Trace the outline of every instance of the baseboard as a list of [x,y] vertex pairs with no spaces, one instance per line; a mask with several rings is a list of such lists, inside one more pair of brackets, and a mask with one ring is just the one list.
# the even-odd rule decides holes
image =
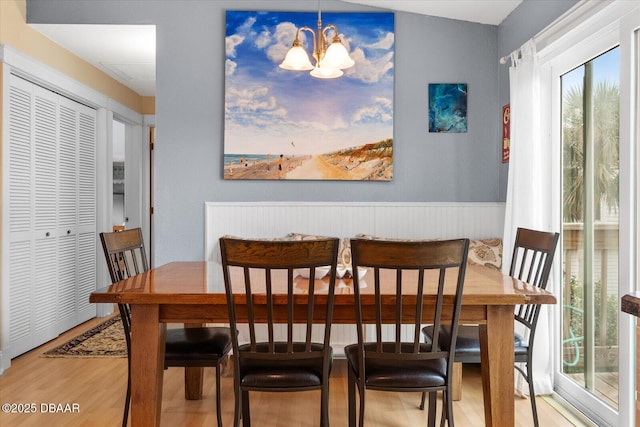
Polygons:
[[2,376],[6,370],[10,367],[10,361],[11,360],[6,357],[6,353],[1,350],[0,351],[0,376]]

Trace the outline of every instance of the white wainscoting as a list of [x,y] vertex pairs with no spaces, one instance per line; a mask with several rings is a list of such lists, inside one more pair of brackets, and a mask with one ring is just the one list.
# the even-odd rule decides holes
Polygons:
[[[363,234],[392,238],[408,238],[443,239],[467,237],[473,239],[503,237],[504,203],[368,203],[314,202],[210,202],[205,204],[205,260],[220,262],[219,238],[224,235],[252,238],[282,237],[292,232],[345,238]],[[343,356],[342,347],[357,341],[354,325],[334,325],[332,329],[332,343],[335,357]],[[413,334],[407,330],[404,334]]]
[[205,204],[205,261],[220,260],[218,240],[222,235],[230,235],[249,238],[280,237],[292,232],[340,237],[352,237],[358,234],[367,234],[392,238],[410,238],[443,239],[467,237],[473,239],[502,237],[504,220],[504,203],[351,203],[329,202],[209,202]]

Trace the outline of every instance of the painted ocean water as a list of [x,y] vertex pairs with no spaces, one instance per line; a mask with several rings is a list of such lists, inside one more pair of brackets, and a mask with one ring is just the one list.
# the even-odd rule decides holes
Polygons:
[[268,155],[246,154],[224,154],[224,166],[225,168],[232,164],[238,166],[248,164],[246,165],[251,165],[255,163],[270,160],[275,160],[279,157],[276,155]]

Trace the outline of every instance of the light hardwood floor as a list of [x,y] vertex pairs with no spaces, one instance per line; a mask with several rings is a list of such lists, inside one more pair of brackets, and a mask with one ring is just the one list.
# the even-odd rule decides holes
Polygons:
[[[63,427],[76,426],[119,426],[121,421],[127,371],[125,358],[42,358],[40,354],[101,322],[92,320],[64,334],[57,339],[13,360],[11,366],[0,379],[0,403],[35,404],[36,413],[22,414],[0,412],[0,425],[4,427],[25,426]],[[173,368],[165,371],[162,410],[162,426],[215,426],[215,378],[213,369],[205,368],[204,397],[201,401],[188,401],[184,400],[183,369]],[[259,427],[319,426],[319,392],[298,393],[251,393],[252,425]],[[370,426],[394,426],[401,427],[426,425],[426,412],[418,409],[419,393],[388,393],[367,391],[365,423]],[[463,400],[453,403],[456,426],[483,426],[482,387],[479,367],[465,364],[463,378]],[[331,382],[330,419],[333,426],[347,426],[347,390],[344,360],[336,360]],[[569,420],[542,399],[538,398],[540,426],[565,426],[584,425],[573,419]],[[227,426],[233,426],[233,398],[231,377],[222,377],[223,422]],[[516,397],[516,426],[533,426],[529,400]],[[70,405],[78,404],[80,413],[43,413],[41,404]]]

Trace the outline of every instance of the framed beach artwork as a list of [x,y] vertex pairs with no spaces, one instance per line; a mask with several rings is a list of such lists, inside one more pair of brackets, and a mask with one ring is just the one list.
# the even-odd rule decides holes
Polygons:
[[429,96],[429,132],[444,133],[467,133],[467,84],[461,83],[453,84],[429,84],[428,90]]
[[[290,71],[279,67],[296,36],[297,29],[306,26],[316,29],[318,12],[226,11],[226,28],[224,164],[224,180],[360,180],[391,181],[393,176],[394,13],[322,13],[323,26],[335,25],[355,65],[343,70],[345,75],[334,79],[319,79],[312,77],[308,71]],[[307,52],[313,52],[313,38],[310,32],[300,31],[300,39]],[[333,37],[333,30],[326,33],[330,42]]]

